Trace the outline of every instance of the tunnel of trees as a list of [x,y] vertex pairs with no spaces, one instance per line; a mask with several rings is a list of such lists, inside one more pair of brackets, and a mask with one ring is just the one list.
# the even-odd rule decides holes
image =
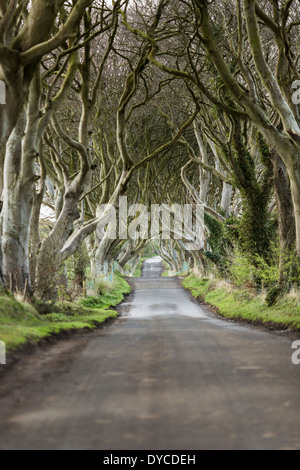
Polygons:
[[[55,299],[61,286],[83,294],[86,278],[95,279],[115,265],[126,273],[132,273],[145,253],[157,252],[173,272],[180,272],[183,265],[202,276],[216,276],[236,284],[267,290],[270,305],[282,294],[299,285],[300,231],[300,6],[296,0],[108,0],[0,0],[0,81],[5,84],[5,101],[0,103],[0,170],[1,220],[0,281],[4,288],[29,298]],[[107,203],[119,214],[121,197],[126,197],[128,205],[201,205],[204,209],[204,244],[197,250],[189,250],[186,239],[165,239],[161,229],[154,238],[109,237],[105,228],[101,237],[97,228],[107,215],[102,209]],[[130,219],[143,226],[138,209]]]

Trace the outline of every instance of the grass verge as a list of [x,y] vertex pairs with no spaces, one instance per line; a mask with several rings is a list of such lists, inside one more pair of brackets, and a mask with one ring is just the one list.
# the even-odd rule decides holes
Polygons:
[[103,283],[99,284],[98,289],[99,294],[95,297],[87,297],[79,301],[80,305],[86,308],[93,308],[104,309],[115,306],[122,302],[124,295],[130,293],[131,288],[125,279],[117,272],[115,272],[114,279],[112,283]]
[[242,320],[250,323],[262,325],[272,329],[289,329],[300,332],[300,300],[299,293],[291,293],[282,298],[274,307],[267,307],[263,294],[259,296],[255,293],[248,290],[237,289],[230,285],[222,281],[213,280],[190,275],[183,282],[183,286],[190,291],[195,298],[203,301],[217,308],[217,312],[221,315],[229,319]]
[[130,292],[130,287],[126,281],[121,276],[116,275],[114,281],[107,288],[105,295],[94,298],[83,299],[77,303],[65,302],[59,302],[55,304],[49,304],[49,313],[43,314],[37,313],[40,309],[41,305],[37,304],[37,308],[23,302],[18,302],[14,297],[5,295],[0,297],[0,340],[5,342],[7,351],[12,351],[17,349],[27,343],[36,343],[42,339],[56,334],[65,331],[88,329],[92,330],[108,319],[117,317],[118,313],[113,310],[109,310],[109,307],[118,305],[123,299],[124,295]]

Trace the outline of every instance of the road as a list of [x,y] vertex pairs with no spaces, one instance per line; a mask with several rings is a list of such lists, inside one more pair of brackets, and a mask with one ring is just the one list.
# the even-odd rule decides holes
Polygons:
[[[71,358],[64,360],[63,346],[50,345],[47,353],[52,357],[60,346],[62,350],[58,358],[60,366],[47,375],[47,361],[45,356],[38,369],[35,361],[41,361],[35,353],[28,358],[24,370],[19,367],[19,373],[31,377],[30,382],[13,382],[11,377],[4,378],[4,386],[0,403],[0,449],[74,449],[135,450],[248,449],[300,449],[300,367],[292,364],[291,338],[252,327],[229,322],[217,318],[192,300],[175,279],[160,277],[160,268],[152,264],[144,269],[142,278],[135,280],[135,293],[122,307],[123,316],[96,333],[89,334]],[[6,380],[11,380],[16,389],[12,394],[13,408],[9,407],[3,397]]]

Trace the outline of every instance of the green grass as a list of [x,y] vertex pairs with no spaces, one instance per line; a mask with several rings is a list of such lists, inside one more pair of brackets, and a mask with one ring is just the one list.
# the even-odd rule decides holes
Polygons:
[[161,275],[163,277],[169,277],[170,275],[170,271],[166,270],[168,271],[164,271]]
[[0,297],[0,340],[5,342],[8,351],[16,349],[26,343],[35,343],[43,339],[59,332],[85,328],[89,329],[93,329],[109,318],[114,318],[118,316],[118,312],[107,309],[121,302],[125,293],[130,292],[130,287],[126,281],[119,276],[116,276],[109,292],[101,297],[84,299],[77,303],[65,302],[60,302],[49,306],[50,313],[40,315],[37,310],[33,306],[23,302],[19,302],[11,296],[4,295]]
[[263,296],[258,296],[248,290],[236,289],[224,283],[204,278],[202,279],[192,275],[186,278],[183,282],[184,287],[191,291],[192,295],[196,298],[200,299],[218,308],[219,313],[225,317],[231,319],[238,319],[280,328],[289,328],[299,332],[300,329],[300,301],[299,293],[289,294],[284,297],[273,307],[268,307],[265,302]]
[[115,306],[122,302],[124,295],[129,293],[131,289],[129,285],[125,279],[117,272],[115,272],[114,279],[112,283],[107,283],[105,286],[101,287],[101,291],[97,297],[88,297],[79,301],[79,304],[87,308],[97,308],[104,309],[110,307]]

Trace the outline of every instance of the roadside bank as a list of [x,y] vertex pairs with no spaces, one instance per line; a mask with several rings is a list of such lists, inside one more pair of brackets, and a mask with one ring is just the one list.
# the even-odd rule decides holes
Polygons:
[[288,330],[298,332],[300,331],[300,304],[299,293],[295,292],[288,294],[278,301],[276,305],[268,307],[266,303],[264,294],[257,295],[256,292],[245,289],[238,289],[226,282],[214,279],[204,278],[200,278],[194,275],[190,275],[182,281],[183,287],[190,292],[195,299],[212,307],[215,313],[229,320],[241,321],[255,325],[260,325],[272,330]]

